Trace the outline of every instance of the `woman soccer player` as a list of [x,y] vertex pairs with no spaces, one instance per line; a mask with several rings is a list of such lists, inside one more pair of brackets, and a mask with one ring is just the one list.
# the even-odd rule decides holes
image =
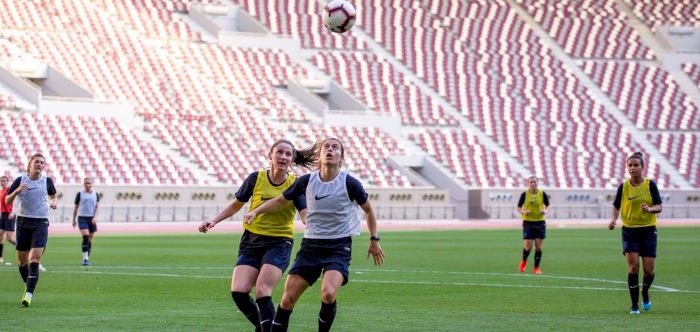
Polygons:
[[373,256],[375,265],[380,265],[384,262],[385,256],[380,246],[377,234],[376,217],[361,183],[340,168],[344,159],[344,147],[337,138],[329,138],[322,141],[318,148],[319,170],[299,177],[292,186],[284,191],[282,195],[252,210],[243,217],[247,224],[255,225],[258,214],[275,212],[290,201],[306,195],[308,212],[304,237],[285,284],[284,294],[272,324],[272,331],[287,331],[290,316],[296,303],[306,289],[315,283],[323,271],[321,307],[318,319],[319,331],[329,331],[336,315],[336,296],[340,287],[348,282],[352,243],[351,236],[360,234],[360,222],[357,205],[365,211],[367,223],[371,237],[367,257]]
[[622,235],[623,253],[626,257],[628,265],[628,285],[632,304],[630,314],[639,314],[638,300],[639,294],[638,276],[639,272],[639,258],[642,257],[644,275],[642,292],[643,300],[643,308],[648,311],[651,307],[651,302],[648,291],[654,279],[654,271],[657,243],[657,214],[662,212],[662,203],[659,191],[655,182],[642,176],[644,165],[643,153],[636,152],[627,159],[627,168],[631,178],[623,182],[618,188],[612,210],[612,219],[608,226],[610,230],[614,230],[620,211],[622,215]]
[[[238,308],[255,327],[257,331],[269,331],[276,310],[270,295],[289,265],[293,241],[295,208],[299,211],[303,222],[306,216],[306,202],[304,196],[295,199],[293,204],[286,204],[279,211],[257,215],[255,222],[243,224],[245,230],[239,246],[239,255],[233,273],[231,287],[232,297]],[[234,215],[252,198],[251,210],[278,196],[295,182],[296,176],[287,172],[293,166],[301,166],[309,168],[316,164],[317,159],[313,148],[299,151],[295,149],[292,143],[286,140],[279,140],[273,144],[268,155],[271,162],[269,170],[263,170],[250,174],[236,194],[234,201],[211,220],[203,222],[199,227],[199,231],[205,233],[218,223]],[[256,302],[249,294],[255,285]]]
[[94,234],[97,230],[97,226],[96,226],[99,209],[99,196],[96,192],[92,191],[93,180],[87,176],[84,180],[84,191],[79,192],[76,196],[72,222],[73,229],[78,223],[82,238],[82,243],[83,261],[82,265],[89,266],[89,255],[91,251],[91,245]]
[[41,258],[48,239],[48,208],[56,209],[57,205],[56,191],[52,179],[42,175],[45,159],[41,154],[34,154],[31,158],[26,172],[17,178],[12,184],[5,199],[5,204],[10,204],[19,196],[19,208],[16,213],[17,233],[16,246],[19,270],[25,284],[25,292],[22,299],[22,304],[26,307],[30,306],[39,277],[39,267]]
[[15,241],[14,237],[15,225],[14,215],[12,213],[12,204],[6,204],[5,199],[8,190],[9,178],[4,175],[0,177],[0,184],[2,189],[0,191],[0,263],[4,262],[3,259],[3,249],[4,245],[3,240],[3,236],[7,238],[8,241],[14,245]]
[[522,259],[519,267],[520,273],[524,272],[527,264],[527,259],[532,249],[534,239],[536,249],[535,258],[534,273],[538,275],[542,273],[539,267],[541,261],[543,240],[546,238],[546,223],[544,217],[550,208],[547,194],[543,191],[538,189],[538,178],[533,176],[528,179],[529,189],[521,194],[517,207],[517,211],[521,214],[523,221],[523,231],[524,247]]

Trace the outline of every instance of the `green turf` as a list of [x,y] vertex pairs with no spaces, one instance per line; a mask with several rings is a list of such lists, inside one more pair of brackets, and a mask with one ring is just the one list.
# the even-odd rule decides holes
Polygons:
[[[517,273],[522,247],[519,230],[466,230],[382,232],[382,245],[387,255],[387,264],[376,268],[366,259],[367,234],[355,239],[351,281],[338,294],[338,313],[333,331],[447,331],[520,330],[549,331],[575,330],[586,331],[628,331],[635,330],[700,331],[700,264],[697,259],[700,249],[700,228],[660,228],[656,284],[667,289],[652,288],[653,310],[634,316],[629,314],[629,296],[626,286],[626,264],[621,252],[619,231],[611,232],[605,229],[578,229],[550,228],[545,242],[541,276],[532,275],[532,255],[526,274]],[[240,234],[223,233],[172,235],[107,236],[97,234],[89,268],[81,267],[80,236],[52,236],[43,262],[49,271],[42,273],[32,306],[24,309],[20,303],[23,287],[11,249],[5,248],[5,258],[14,264],[0,266],[0,330],[65,331],[102,330],[157,331],[253,331],[252,327],[236,309],[230,296],[230,278]],[[320,282],[305,293],[292,314],[290,331],[312,331],[316,329],[320,298]],[[282,293],[282,284],[272,296],[276,304]],[[298,233],[294,252],[301,241]]]

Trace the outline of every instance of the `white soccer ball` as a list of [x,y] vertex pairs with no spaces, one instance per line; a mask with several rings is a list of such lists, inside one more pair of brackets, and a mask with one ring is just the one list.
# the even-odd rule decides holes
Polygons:
[[331,0],[324,8],[322,15],[322,21],[326,28],[331,31],[337,33],[343,33],[349,30],[354,26],[356,17],[355,8],[348,1],[342,0]]

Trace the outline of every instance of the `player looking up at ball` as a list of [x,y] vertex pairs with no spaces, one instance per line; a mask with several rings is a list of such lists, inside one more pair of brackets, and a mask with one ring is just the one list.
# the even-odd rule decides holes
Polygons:
[[[306,217],[306,201],[303,195],[296,198],[293,203],[286,204],[276,211],[257,215],[253,222],[244,223],[245,230],[240,242],[237,262],[233,272],[231,286],[231,295],[238,308],[255,327],[257,331],[269,331],[276,310],[270,295],[290,263],[293,240],[295,210],[299,211],[303,222]],[[271,169],[258,171],[249,175],[236,193],[234,201],[211,220],[203,222],[199,227],[199,232],[206,233],[218,223],[234,215],[251,199],[250,211],[256,208],[265,202],[281,195],[283,191],[292,185],[296,179],[295,175],[288,173],[292,166],[313,167],[316,163],[315,147],[304,150],[296,150],[293,144],[286,140],[279,140],[273,144],[268,155]],[[256,301],[249,294],[255,286]]]
[[373,256],[375,265],[380,265],[384,262],[385,256],[379,244],[377,233],[376,217],[364,188],[359,181],[340,169],[346,153],[342,144],[337,138],[328,138],[321,141],[317,153],[320,165],[317,171],[299,177],[293,185],[284,191],[282,195],[248,212],[243,218],[246,223],[255,224],[257,215],[276,211],[295,199],[306,195],[308,211],[305,234],[287,278],[283,297],[272,324],[272,332],[287,331],[292,310],[305,290],[316,282],[323,273],[321,289],[321,307],[318,318],[319,331],[329,331],[336,315],[336,297],[340,287],[348,282],[352,243],[352,236],[360,234],[360,222],[357,205],[365,211],[367,224],[371,236],[367,256]]
[[639,314],[638,302],[639,298],[639,260],[642,256],[643,268],[643,287],[641,291],[643,299],[643,308],[648,311],[651,307],[651,301],[648,293],[655,276],[654,272],[657,244],[657,214],[662,212],[662,202],[658,188],[655,182],[642,176],[644,168],[643,153],[637,152],[627,158],[627,170],[631,177],[618,187],[612,210],[611,220],[608,226],[610,230],[614,229],[619,215],[622,214],[622,248],[628,264],[628,285],[632,304],[630,314]]

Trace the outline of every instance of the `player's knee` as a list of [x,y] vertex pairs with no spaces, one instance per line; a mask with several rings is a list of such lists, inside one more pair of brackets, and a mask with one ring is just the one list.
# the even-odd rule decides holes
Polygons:
[[231,292],[242,293],[249,294],[252,290],[252,286],[235,284],[231,286]]
[[296,303],[296,299],[290,297],[285,295],[280,302],[280,305],[283,309],[288,310],[292,310],[294,307]]
[[331,303],[335,301],[337,293],[337,289],[330,287],[325,287],[323,288],[322,289],[322,301],[325,303]]
[[88,242],[88,238],[90,238],[86,235],[85,235],[83,236],[82,237],[83,241],[83,245],[86,245]]
[[264,297],[271,296],[272,292],[272,287],[268,287],[265,285],[256,285],[255,288],[255,294],[256,298],[260,298]]
[[629,267],[629,273],[632,274],[638,274],[639,272],[639,266],[635,264],[630,264]]

